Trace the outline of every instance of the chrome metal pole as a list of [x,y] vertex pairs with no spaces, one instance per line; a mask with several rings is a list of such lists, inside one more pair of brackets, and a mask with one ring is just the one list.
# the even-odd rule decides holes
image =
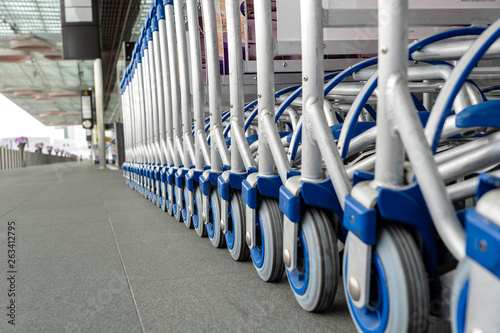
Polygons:
[[157,7],[157,13],[161,59],[161,72],[163,87],[164,107],[165,127],[163,135],[165,136],[166,146],[166,152],[167,162],[169,166],[175,163],[174,161],[175,155],[173,143],[172,111],[172,93],[171,80],[169,55],[167,38],[165,14],[165,9],[162,2]]
[[455,210],[448,196],[442,179],[438,171],[432,152],[427,143],[413,103],[406,87],[407,83],[407,77],[400,72],[396,71],[391,74],[385,93],[389,105],[397,106],[397,111],[394,120],[398,126],[414,171],[416,175],[419,185],[434,222],[436,229],[447,247],[454,256],[460,261],[465,255],[465,232],[457,218]]
[[183,7],[183,0],[174,0],[174,5],[176,16],[175,22],[176,28],[176,34],[178,50],[179,74],[181,98],[182,131],[184,154],[184,167],[189,168],[190,163],[194,162],[195,157],[190,154],[195,151],[194,150],[192,142],[192,118],[191,111],[190,88],[190,83],[188,63],[188,51],[186,37],[185,19]]
[[377,107],[377,157],[375,167],[375,185],[385,187],[396,187],[402,185],[404,172],[403,166],[404,158],[404,151],[402,143],[391,119],[394,116],[388,113],[389,107],[386,93],[388,76],[395,72],[400,72],[403,80],[407,79],[408,39],[408,0],[378,0],[378,27],[379,31],[378,56],[379,75],[378,82],[379,97]]
[[321,1],[310,1],[300,0],[300,7],[301,14],[302,58],[303,108],[304,125],[306,130],[302,131],[302,162],[301,175],[303,180],[316,181],[323,178],[321,153],[316,143],[311,136],[309,115],[311,107],[316,103],[321,110],[323,107],[323,78],[324,74],[323,55],[323,33],[322,16],[323,10]]
[[[242,147],[238,147],[238,142],[235,137],[239,133],[232,130],[237,126],[243,126],[244,115],[243,70],[242,40],[241,35],[241,24],[239,10],[239,0],[226,0],[226,21],[228,41],[229,67],[230,95],[231,121],[231,134],[232,140],[231,159],[231,171],[236,173],[245,171],[245,169],[240,152]],[[248,143],[247,148],[249,153]],[[235,149],[237,147],[240,149]]]
[[179,147],[177,138],[181,136],[181,120],[179,116],[181,109],[180,91],[179,82],[179,70],[177,52],[177,46],[175,34],[174,13],[173,2],[170,0],[165,2],[165,16],[168,51],[171,85],[172,107],[172,135],[175,154],[174,159],[174,163],[176,167],[182,164],[183,155],[181,152],[183,147]]
[[155,163],[155,155],[154,148],[152,144],[152,111],[151,88],[150,74],[149,53],[148,47],[147,26],[145,29],[146,31],[144,39],[144,53],[142,65],[142,72],[144,97],[145,111],[146,144],[150,153],[150,159],[147,163]]
[[154,62],[154,77],[156,101],[157,104],[155,129],[156,143],[161,165],[165,164],[167,160],[166,158],[167,152],[165,144],[165,107],[163,91],[163,83],[162,70],[159,29],[157,17],[156,13],[156,9],[154,9],[151,19],[152,38],[152,44],[151,46],[153,50],[152,54],[152,58]]
[[220,90],[221,88],[219,64],[218,43],[217,31],[214,2],[210,0],[202,0],[203,17],[205,37],[207,71],[209,94],[210,124],[211,150],[211,170],[217,172],[222,171],[222,162],[215,145],[215,132],[214,132],[216,125],[221,123],[221,95]]
[[148,53],[149,73],[151,109],[151,115],[150,119],[151,127],[151,145],[154,151],[155,159],[155,163],[162,163],[163,158],[160,156],[162,155],[159,144],[159,120],[157,87],[156,76],[156,65],[154,57],[153,32],[153,16],[150,20],[151,24],[148,30]]
[[[201,147],[206,141],[204,130],[204,104],[203,106],[204,97],[201,54],[201,50],[200,33],[198,15],[197,0],[189,0],[186,2],[187,8],[189,34],[190,58],[191,74],[194,122],[194,132],[203,134],[200,136],[196,134],[194,139],[195,145],[195,154],[194,158],[195,162],[195,168],[198,170],[203,170],[204,164],[209,164],[210,160],[204,160]],[[205,142],[200,142],[201,139]]]
[[[274,46],[271,10],[271,0],[257,0],[254,2],[255,18],[256,48],[257,58],[257,79],[258,101],[258,117],[260,119],[264,111],[274,114],[275,105],[274,94],[275,87],[274,82]],[[275,165],[271,151],[268,145],[264,131],[263,123],[259,120],[259,135],[258,152],[259,160],[258,164],[259,168],[259,175],[267,176],[271,176],[275,174]]]
[[143,68],[144,64],[142,62],[144,55],[144,48],[143,44],[145,39],[143,37],[143,42],[141,46],[141,61],[138,65],[137,70],[137,85],[138,93],[137,98],[140,109],[140,121],[141,127],[140,129],[142,138],[141,143],[143,147],[144,153],[144,158],[143,163],[148,163],[152,161],[151,153],[150,149],[147,143],[147,132],[146,111],[145,94],[143,82],[144,80],[143,72],[144,72]]

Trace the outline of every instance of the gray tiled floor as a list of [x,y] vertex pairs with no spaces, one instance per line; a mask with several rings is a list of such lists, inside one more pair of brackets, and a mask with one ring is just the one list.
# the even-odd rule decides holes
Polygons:
[[[265,283],[260,280],[250,262],[234,262],[226,250],[213,248],[207,238],[200,239],[193,230],[189,230],[125,185],[120,171],[100,170],[95,166],[83,163],[74,163],[0,172],[0,252],[1,271],[6,272],[5,242],[7,221],[14,220],[17,226],[17,315],[15,328],[8,325],[3,310],[0,317],[0,332],[142,332],[241,331],[280,332],[284,331],[355,332],[345,303],[342,286],[339,286],[334,306],[330,311],[322,314],[307,313],[298,306],[284,276],[279,283]],[[0,283],[0,302],[3,309],[7,283],[3,273]]]

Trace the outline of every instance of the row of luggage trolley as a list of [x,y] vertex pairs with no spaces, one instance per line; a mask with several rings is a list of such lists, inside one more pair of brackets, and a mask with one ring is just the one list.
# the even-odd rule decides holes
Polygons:
[[[221,75],[219,16],[213,0],[158,0],[153,3],[121,83],[127,162],[122,166],[127,184],[210,242],[215,248],[226,247],[235,261],[251,260],[262,281],[279,281],[285,272],[298,304],[307,311],[321,311],[331,307],[341,278],[352,319],[360,332],[418,332],[427,330],[431,313],[449,319],[454,332],[498,332],[500,323],[500,132],[499,68],[497,60],[500,56],[500,19],[474,28],[466,21],[457,29],[446,29],[408,44],[408,25],[419,18],[405,0],[378,0],[378,45],[375,57],[350,59],[353,64],[342,70],[330,69],[323,53],[335,42],[324,39],[323,29],[333,23],[327,14],[338,13],[335,8],[324,8],[322,1],[296,1],[285,9],[300,14],[300,69],[285,88],[275,89],[276,64],[285,65],[285,60],[275,60],[276,44],[273,35],[273,1],[253,0],[256,58],[256,91],[247,84],[248,50],[240,19],[248,13],[239,0],[225,0],[225,25],[227,33],[227,75]],[[451,12],[450,26],[468,11]],[[499,8],[487,11],[495,19],[500,17]]]

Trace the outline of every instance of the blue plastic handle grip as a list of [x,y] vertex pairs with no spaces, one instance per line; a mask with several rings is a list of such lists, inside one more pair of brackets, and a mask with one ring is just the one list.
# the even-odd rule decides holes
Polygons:
[[157,20],[165,20],[165,11],[164,6],[161,0],[157,0],[156,14]]

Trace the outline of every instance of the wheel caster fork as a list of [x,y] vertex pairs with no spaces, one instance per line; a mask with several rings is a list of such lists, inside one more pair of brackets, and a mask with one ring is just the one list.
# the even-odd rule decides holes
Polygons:
[[[498,256],[498,250],[500,246],[500,199],[500,187],[484,193],[479,199],[475,209],[468,210],[466,214],[467,238],[466,252],[467,256],[459,265],[452,296],[452,326],[454,333],[471,332],[476,333],[497,331],[500,326],[500,318],[497,314],[500,306],[500,260]],[[499,178],[493,179],[498,182]],[[460,301],[465,304],[460,305]]]

